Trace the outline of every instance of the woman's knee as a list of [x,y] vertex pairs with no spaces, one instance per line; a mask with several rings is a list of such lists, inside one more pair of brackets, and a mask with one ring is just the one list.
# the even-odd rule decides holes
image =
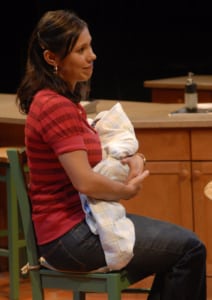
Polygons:
[[202,264],[204,265],[206,261],[207,251],[205,244],[195,235],[190,239],[189,240],[186,246],[186,253],[188,257],[189,255],[191,259],[196,261],[197,263]]

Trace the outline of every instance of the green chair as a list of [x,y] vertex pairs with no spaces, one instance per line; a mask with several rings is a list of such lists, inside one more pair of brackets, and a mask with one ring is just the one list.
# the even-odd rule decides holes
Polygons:
[[0,147],[0,167],[3,171],[0,176],[0,181],[6,183],[7,199],[7,229],[0,229],[0,238],[7,237],[8,239],[8,248],[0,248],[0,256],[8,257],[9,273],[9,280],[10,284],[9,297],[10,300],[19,300],[19,293],[20,271],[20,265],[19,261],[21,248],[25,248],[25,240],[21,237],[18,224],[19,223],[18,206],[17,200],[13,184],[11,180],[10,170],[10,166],[7,155],[7,148],[3,147]]
[[127,288],[135,282],[129,282],[127,271],[125,270],[107,273],[82,273],[64,272],[52,270],[45,268],[40,265],[36,244],[34,230],[31,218],[31,210],[27,190],[28,182],[27,173],[26,154],[24,150],[20,151],[16,149],[10,149],[7,151],[10,164],[11,172],[15,186],[21,215],[26,242],[28,264],[27,269],[29,270],[31,282],[33,300],[44,300],[44,289],[47,288],[62,289],[73,291],[73,300],[85,300],[86,293],[92,292],[95,293],[107,293],[108,297],[108,300],[121,300],[121,292],[138,293],[149,293],[149,289],[139,289]]

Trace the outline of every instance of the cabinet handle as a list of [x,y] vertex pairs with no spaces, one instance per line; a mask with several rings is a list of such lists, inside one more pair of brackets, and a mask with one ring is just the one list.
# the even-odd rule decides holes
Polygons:
[[194,170],[193,173],[193,178],[195,179],[199,179],[201,175],[201,171],[199,170]]
[[189,175],[189,173],[187,169],[182,169],[180,174],[180,178],[183,179],[187,178]]

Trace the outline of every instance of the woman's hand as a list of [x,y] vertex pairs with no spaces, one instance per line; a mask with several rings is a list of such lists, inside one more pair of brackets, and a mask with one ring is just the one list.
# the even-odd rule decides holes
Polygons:
[[144,155],[139,153],[136,153],[135,155],[127,157],[121,160],[122,164],[126,164],[128,165],[130,170],[129,173],[127,180],[128,183],[131,179],[132,179],[140,175],[144,172],[144,168],[145,166],[146,160]]
[[127,182],[126,186],[127,186],[131,189],[131,193],[129,197],[128,198],[126,197],[122,199],[128,200],[135,196],[136,196],[136,194],[140,191],[142,187],[142,183],[144,179],[148,176],[149,176],[149,170],[145,170],[140,174],[135,177],[134,177]]
[[130,165],[131,175],[126,183],[114,181],[105,176],[98,173],[94,172],[89,163],[86,151],[82,150],[75,151],[66,153],[59,155],[59,159],[67,174],[71,182],[76,189],[80,192],[87,195],[92,198],[105,200],[112,201],[118,201],[121,199],[127,200],[135,196],[141,188],[142,182],[147,175],[148,177],[149,171],[147,170],[143,171],[143,165],[142,158],[138,154],[133,157],[128,158],[124,159],[124,163]]

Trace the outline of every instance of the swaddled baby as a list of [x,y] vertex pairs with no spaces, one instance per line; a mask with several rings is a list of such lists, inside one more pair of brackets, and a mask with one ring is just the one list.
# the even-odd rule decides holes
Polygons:
[[[82,205],[86,215],[86,220],[91,230],[95,234],[99,234],[100,239],[105,255],[107,266],[110,270],[120,269],[127,265],[133,256],[133,250],[135,238],[134,226],[130,219],[127,218],[125,209],[122,204],[115,201],[104,201],[92,199],[84,195],[80,194]],[[136,138],[133,126],[123,109],[120,103],[116,103],[110,110],[99,113],[93,121],[95,128],[99,135],[102,148],[102,161],[97,164],[93,170],[114,180],[125,182],[128,175],[129,169],[128,165],[124,165],[121,163],[121,159],[134,154],[138,149],[138,142]]]

